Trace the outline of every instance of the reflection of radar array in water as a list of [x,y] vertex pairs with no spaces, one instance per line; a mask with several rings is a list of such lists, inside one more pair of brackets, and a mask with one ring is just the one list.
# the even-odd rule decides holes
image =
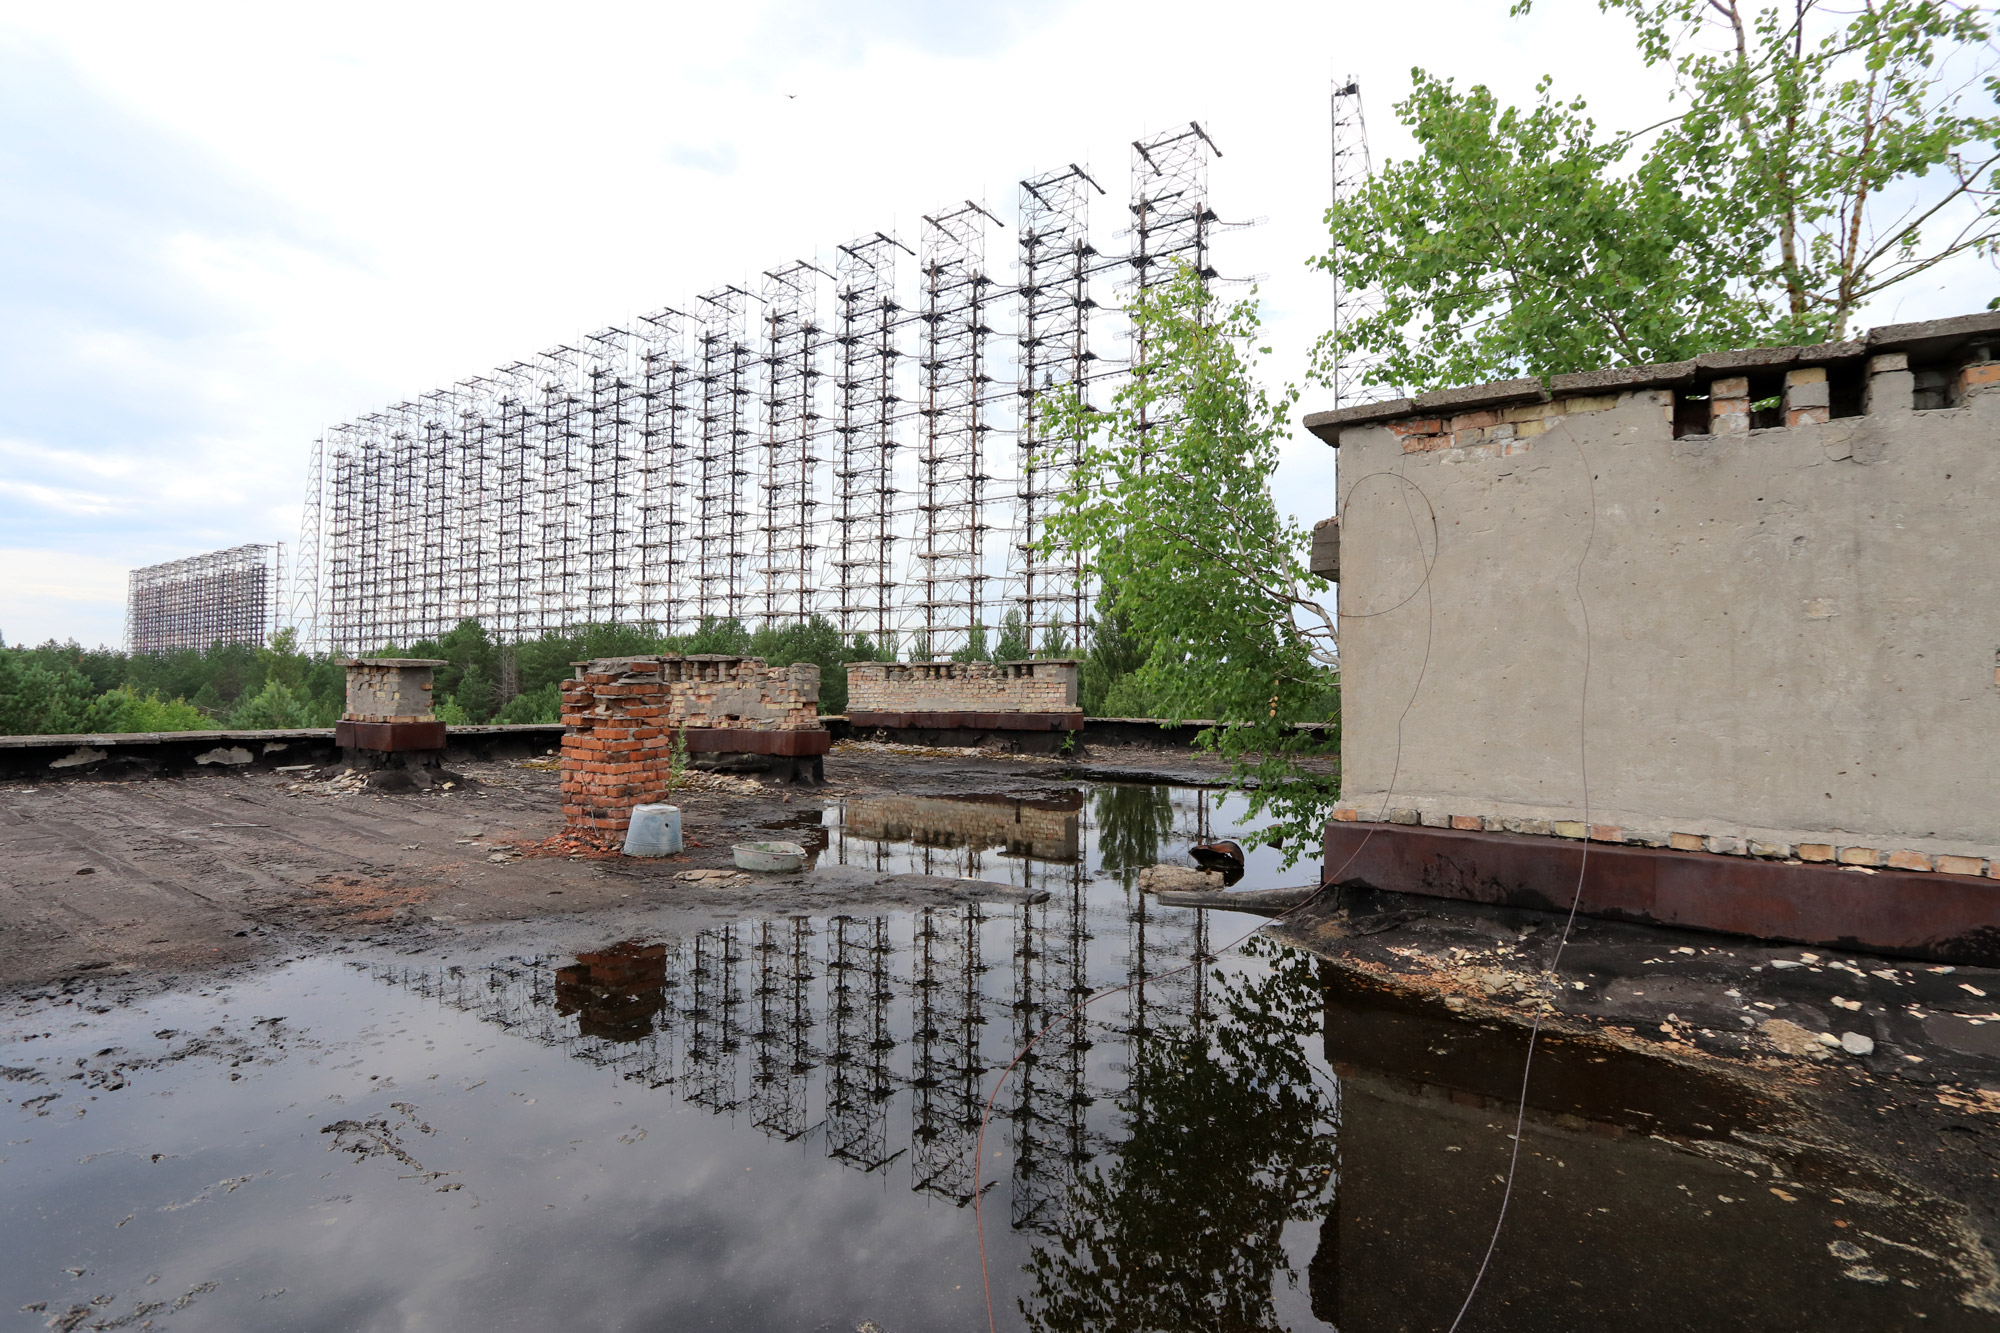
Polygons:
[[[512,959],[479,969],[378,967],[374,975],[653,1088],[673,1087],[684,1100],[719,1114],[745,1112],[756,1129],[787,1142],[819,1136],[829,1157],[870,1173],[909,1157],[912,1188],[963,1204],[971,1200],[975,1142],[991,1079],[1036,1032],[1050,1028],[1016,1069],[993,1116],[1007,1126],[1013,1152],[1013,1222],[1044,1231],[1080,1170],[1104,1144],[1089,1111],[1119,1094],[1147,1035],[1206,1020],[1208,1000],[1195,967],[1161,982],[1160,976],[1207,954],[1204,913],[1148,906],[1134,889],[1093,906],[1087,857],[1093,812],[1078,798],[1038,801],[850,801],[827,854],[849,864],[1001,879],[1050,896],[1033,904],[944,906],[904,915],[732,923],[677,939],[617,944],[559,966],[550,959]],[[1199,817],[1155,788],[1143,805],[1097,806],[1113,822],[1131,808],[1157,821],[1143,841],[1200,831]],[[1075,1021],[1060,1021],[1092,991],[1092,940],[1125,950],[1124,967],[1097,968],[1097,985],[1120,974],[1134,986]],[[892,1145],[892,1103],[908,1106],[909,1142]]]

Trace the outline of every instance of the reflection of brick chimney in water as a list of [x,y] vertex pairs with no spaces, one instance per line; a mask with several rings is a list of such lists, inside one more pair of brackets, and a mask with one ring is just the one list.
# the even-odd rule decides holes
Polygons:
[[653,1020],[665,1006],[666,946],[627,941],[598,952],[579,954],[574,964],[555,971],[555,996],[558,1013],[578,1015],[580,1035],[612,1041],[638,1041],[653,1031]]

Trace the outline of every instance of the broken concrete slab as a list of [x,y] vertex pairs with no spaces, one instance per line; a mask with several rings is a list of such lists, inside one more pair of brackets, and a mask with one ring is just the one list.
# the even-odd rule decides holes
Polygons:
[[1294,910],[1309,902],[1322,892],[1319,886],[1307,886],[1261,890],[1219,891],[1156,890],[1155,895],[1162,906],[1206,909],[1246,913],[1263,916],[1274,916]]

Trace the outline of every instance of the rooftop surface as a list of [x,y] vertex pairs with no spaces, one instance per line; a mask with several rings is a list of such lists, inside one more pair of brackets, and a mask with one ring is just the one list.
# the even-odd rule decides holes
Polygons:
[[[331,1021],[284,994],[231,1006],[288,969],[339,959],[373,975],[406,977],[567,976],[650,941],[683,939],[736,922],[762,950],[787,923],[886,920],[985,920],[978,968],[1002,992],[1021,961],[1015,923],[1059,917],[1023,877],[1036,857],[1040,884],[1060,883],[1064,811],[1093,828],[1092,858],[1144,833],[1162,861],[1186,863],[1188,793],[1165,822],[1161,792],[1220,776],[1212,758],[1167,746],[1100,746],[1079,761],[846,741],[828,759],[826,789],[768,788],[722,776],[676,794],[690,842],[686,857],[654,862],[584,852],[560,838],[554,765],[546,759],[456,764],[470,784],[421,794],[381,796],[342,776],[237,770],[161,780],[0,783],[0,997],[5,1063],[30,1071],[8,1100],[84,1099],[148,1074],[107,1037],[83,1085],[51,1081],[32,1036],[71,1011],[88,1023],[215,1004],[218,1034],[248,1016],[285,1013],[305,1051]],[[1697,1181],[1688,1221],[1716,1239],[1743,1224],[1811,1255],[1856,1236],[1842,1211],[1864,1195],[1891,1218],[1854,1221],[1940,1258],[1907,1269],[1932,1327],[1983,1327],[1981,1309],[2000,1309],[2000,1187],[2000,971],[1933,966],[1607,922],[1577,921],[1554,985],[1543,974],[1563,923],[1548,916],[1374,892],[1319,900],[1263,932],[1309,957],[1325,997],[1324,1055],[1358,1099],[1386,1099],[1406,1127],[1445,1113],[1468,1151],[1511,1126],[1530,1021],[1547,1005],[1528,1110],[1538,1153],[1580,1171],[1613,1140],[1627,1180],[1646,1144],[1670,1146],[1662,1189]],[[579,1014],[530,1006],[507,1023],[597,1024],[593,1060],[643,1054],[615,1031],[652,1011],[613,982]],[[1091,927],[1092,949],[1186,932],[1192,913],[1109,885],[1098,891],[1120,906]],[[805,876],[741,876],[730,868],[731,843],[778,837],[826,850]],[[379,1095],[442,1108],[447,1090],[384,1058],[363,1028],[349,1078],[389,1078]],[[1581,1217],[1612,1198],[1569,1198],[1551,1215],[1553,1179],[1528,1192],[1524,1224],[1573,1245]],[[1267,851],[1240,887],[1253,894],[1317,879],[1312,857],[1285,872]],[[1227,955],[1256,917],[1210,912],[1206,949]],[[239,1054],[254,1081],[285,1060],[274,1030]],[[1357,1136],[1341,1149],[1357,1172],[1406,1160]],[[553,1087],[545,1070],[505,1092],[512,1107]],[[740,998],[745,1023],[767,1002],[747,989]],[[879,860],[869,838],[900,847],[894,866]],[[991,832],[1040,819],[1054,822],[1040,833]],[[987,852],[968,860],[957,820]],[[876,825],[862,830],[857,812],[872,801]],[[1187,982],[1148,981],[1157,997]],[[1863,1327],[1835,1314],[1821,1328]]]

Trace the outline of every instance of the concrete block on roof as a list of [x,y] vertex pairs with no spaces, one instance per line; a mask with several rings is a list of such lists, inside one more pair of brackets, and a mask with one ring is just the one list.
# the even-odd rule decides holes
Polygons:
[[1817,365],[1858,359],[1867,352],[1867,344],[1863,338],[1800,347],[1795,349],[1797,362],[1802,365]]
[[1693,359],[1671,363],[1571,373],[1554,376],[1549,383],[1552,394],[1559,395],[1609,389],[1636,389],[1654,387],[1674,387],[1690,383],[1695,379],[1696,363]]
[[1944,350],[1953,342],[1981,335],[1990,335],[2000,339],[2000,311],[1989,311],[1941,319],[1878,327],[1870,331],[1866,339],[1867,348],[1874,351],[1902,351],[1922,356],[1931,352]]
[[1800,349],[1794,347],[1745,349],[1707,353],[1697,356],[1696,363],[1698,372],[1731,375],[1741,375],[1763,371],[1775,371],[1787,369],[1797,362]]
[[1335,409],[1307,414],[1303,421],[1305,427],[1328,444],[1338,447],[1341,427],[1351,425],[1362,425],[1406,415],[1414,410],[1414,402],[1407,397],[1380,402],[1357,404]]
[[1439,390],[1417,396],[1414,401],[1415,410],[1426,412],[1450,410],[1463,411],[1482,407],[1502,405],[1525,401],[1546,401],[1548,394],[1540,379],[1531,377],[1451,389]]
[[1316,523],[1313,529],[1308,568],[1312,574],[1338,582],[1340,566],[1339,549],[1340,521],[1337,515]]

